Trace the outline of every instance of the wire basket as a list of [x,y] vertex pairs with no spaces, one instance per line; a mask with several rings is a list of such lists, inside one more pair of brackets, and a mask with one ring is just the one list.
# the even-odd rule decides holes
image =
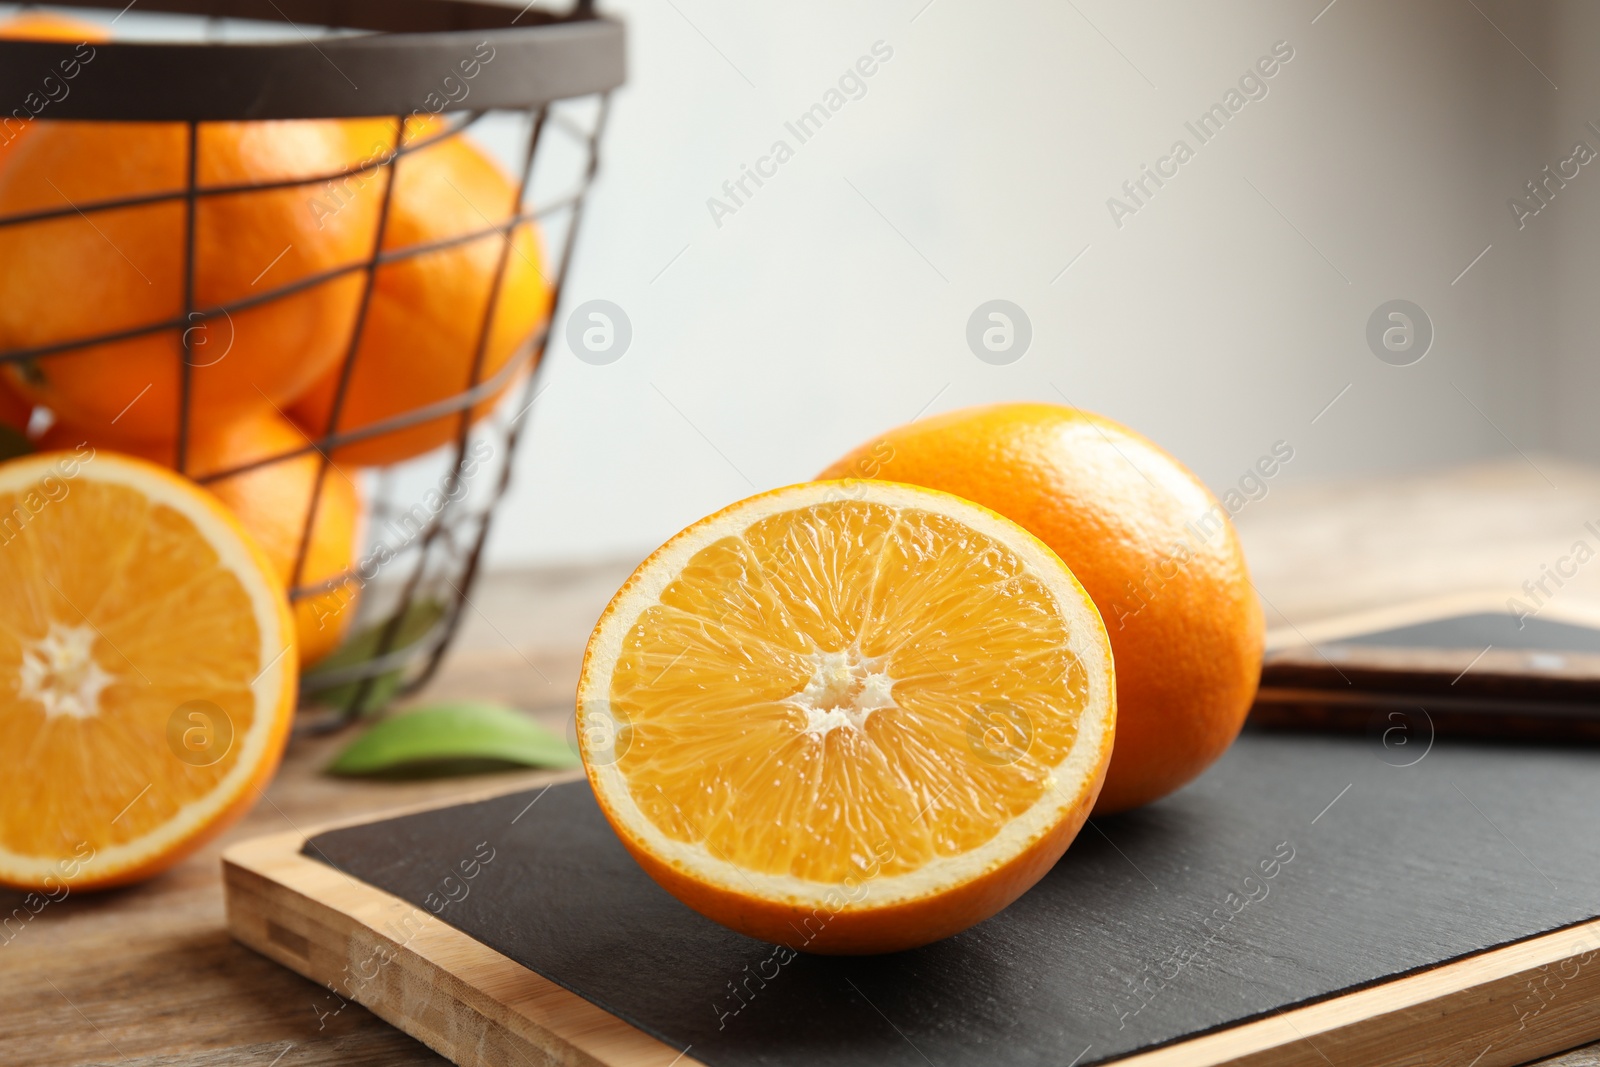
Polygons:
[[[87,63],[80,46],[64,41],[0,40],[0,101],[22,102],[8,117],[0,107],[1,143],[19,121],[181,122],[187,126],[187,179],[180,188],[0,215],[0,228],[28,226],[154,204],[181,204],[183,219],[182,314],[40,345],[0,347],[0,364],[46,365],[91,346],[170,335],[176,391],[175,468],[187,474],[195,420],[194,378],[207,329],[239,314],[354,277],[361,290],[325,428],[305,444],[196,478],[206,485],[314,455],[319,466],[288,586],[293,603],[358,588],[357,618],[343,647],[302,677],[301,702],[335,709],[312,728],[348,721],[424,684],[436,671],[468,607],[496,505],[510,482],[512,457],[539,389],[540,369],[597,159],[610,93],[625,79],[624,33],[619,23],[597,16],[584,0],[564,14],[462,0],[142,0],[137,12],[208,17],[207,39],[189,42],[120,40],[93,44]],[[368,319],[376,279],[384,266],[497,235],[501,238],[493,279],[476,330],[470,375],[459,392],[350,430],[340,420]],[[207,199],[352,181],[380,181],[383,192],[370,245],[357,260],[209,307],[196,299],[197,214]],[[521,126],[520,170],[513,209],[470,233],[431,243],[385,247],[397,163],[472,128]],[[199,180],[202,132],[208,122],[391,118],[396,137],[390,152],[330,172],[284,180],[208,183]],[[322,491],[340,450],[443,420],[455,420],[451,441],[423,460],[368,475],[365,549],[347,572],[312,582],[304,574]],[[549,313],[511,357],[490,372],[484,358],[503,294],[514,235],[532,224],[544,233]],[[226,39],[226,19],[292,28],[288,40]],[[521,380],[520,394],[481,419],[481,406]],[[426,137],[406,142],[407,118],[434,122]],[[540,178],[547,159],[555,176]]]

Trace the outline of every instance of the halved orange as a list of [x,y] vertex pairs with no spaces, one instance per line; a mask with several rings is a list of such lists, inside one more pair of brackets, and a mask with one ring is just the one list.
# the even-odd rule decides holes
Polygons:
[[95,888],[135,881],[168,867],[249,808],[280,759],[293,713],[297,672],[293,623],[271,564],[222,503],[181,477],[146,462],[86,449],[38,454],[0,464],[0,662],[0,750],[7,765],[0,793],[0,884],[43,891]]
[[[363,499],[358,484],[338,467],[331,468],[319,485],[320,455],[310,451],[202,485],[224,503],[269,558],[286,586],[296,581],[295,569],[307,518],[315,497],[317,515],[298,584],[309,587],[332,582],[327,591],[305,596],[290,605],[297,624],[297,648],[302,669],[322,660],[340,645],[355,616],[360,590],[355,582],[334,583],[357,565]],[[186,474],[196,479],[304,448],[309,441],[296,425],[268,408],[250,413],[224,424],[198,425],[187,443]],[[38,440],[40,448],[70,448],[82,443],[131,455],[171,468],[176,460],[175,441],[120,442],[59,419]]]
[[802,484],[751,497],[686,528],[645,561],[609,604],[589,641],[578,691],[579,743],[595,795],[622,842],[653,878],[687,905],[736,931],[798,950],[823,953],[886,952],[917,946],[958,932],[997,912],[1030,888],[1060,857],[1083,824],[1098,794],[1111,753],[1116,718],[1112,661],[1106,630],[1090,598],[1058,557],[1019,525],[950,494],[892,483],[853,480]]

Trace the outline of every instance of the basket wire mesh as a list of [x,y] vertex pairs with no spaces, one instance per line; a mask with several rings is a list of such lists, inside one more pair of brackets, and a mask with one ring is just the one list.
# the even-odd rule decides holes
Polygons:
[[[163,333],[177,335],[174,358],[178,384],[175,468],[187,474],[192,442],[195,368],[210,325],[353,274],[362,277],[357,311],[339,368],[327,432],[298,447],[204,474],[195,480],[210,484],[316,453],[317,473],[288,586],[291,602],[353,589],[360,593],[355,637],[302,681],[301,700],[333,707],[333,716],[306,724],[313,730],[337,726],[422,686],[435,674],[460,624],[483,559],[495,507],[510,485],[513,457],[540,389],[550,323],[559,320],[561,298],[583,212],[599,162],[599,145],[609,109],[611,88],[553,99],[548,80],[519,111],[526,131],[515,179],[515,198],[502,218],[485,218],[482,228],[423,243],[385,248],[399,161],[451,138],[461,137],[491,115],[510,112],[501,99],[517,90],[501,86],[494,107],[440,113],[443,128],[407,141],[407,122],[424,107],[396,110],[387,151],[332,173],[261,182],[201,184],[201,128],[214,118],[188,118],[184,188],[0,216],[0,227],[19,227],[78,215],[92,224],[97,214],[181,200],[183,207],[182,314],[31,347],[0,348],[0,365],[40,361],[89,347]],[[500,238],[488,296],[479,319],[468,379],[457,394],[353,429],[339,427],[382,267],[494,236]],[[204,199],[357,180],[382,182],[373,239],[365,256],[228,302],[205,306],[196,301],[197,215]],[[338,465],[333,455],[340,447],[393,434],[443,418],[455,418],[454,438],[430,457],[444,472],[423,501],[407,501],[394,471],[378,468],[368,500],[368,547],[345,573],[308,583],[304,575],[325,482]],[[545,275],[550,292],[549,315],[503,365],[486,375],[484,366],[518,228],[532,224],[543,230],[546,263],[534,267]],[[535,168],[555,135],[565,139],[571,184],[563,194],[534,203]],[[590,4],[582,1],[566,16],[542,16],[542,26],[492,29],[484,39],[496,42],[595,19]],[[520,393],[487,418],[475,421],[474,409],[526,372]],[[194,13],[239,14],[249,3],[190,5],[180,2],[155,6]],[[398,19],[427,8],[483,9],[487,6],[413,0],[390,13]]]

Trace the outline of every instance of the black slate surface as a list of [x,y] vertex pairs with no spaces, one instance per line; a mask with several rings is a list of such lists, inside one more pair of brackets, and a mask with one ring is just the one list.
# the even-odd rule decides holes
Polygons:
[[1515,614],[1487,612],[1456,616],[1365,634],[1341,638],[1326,643],[1323,647],[1351,646],[1478,650],[1490,645],[1505,650],[1600,653],[1600,629],[1536,617],[1519,619]]
[[621,848],[582,782],[321,834],[306,852],[429,910],[466,933],[707,1064],[878,1067],[1011,1063],[1082,1067],[1591,918],[1600,912],[1600,752],[1581,749],[1500,748],[1440,740],[1413,766],[1372,740],[1248,733],[1197,783],[1144,810],[1092,821],[1052,873],[1008,910],[955,938],[914,951],[878,958],[793,957],[725,930],[682,906],[648,879]]

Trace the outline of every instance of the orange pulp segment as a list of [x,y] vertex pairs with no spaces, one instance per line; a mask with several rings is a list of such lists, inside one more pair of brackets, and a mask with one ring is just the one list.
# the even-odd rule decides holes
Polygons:
[[7,766],[0,802],[0,883],[31,889],[91,888],[137,880],[177,861],[250,805],[281,756],[293,710],[296,675],[293,625],[271,565],[225,508],[202,489],[149,463],[87,449],[29,456],[0,465],[0,637],[0,749]]
[[599,802],[628,848],[654,877],[693,908],[750,935],[819,953],[888,951],[945,937],[997,911],[1033,884],[1071,842],[1099,791],[1115,730],[1112,666],[1105,630],[1091,600],[1056,556],[1020,527],[985,509],[945,493],[882,482],[848,481],[799,485],[745,500],[681,532],[641,566],[608,607],[590,641],[579,690],[580,743]]

